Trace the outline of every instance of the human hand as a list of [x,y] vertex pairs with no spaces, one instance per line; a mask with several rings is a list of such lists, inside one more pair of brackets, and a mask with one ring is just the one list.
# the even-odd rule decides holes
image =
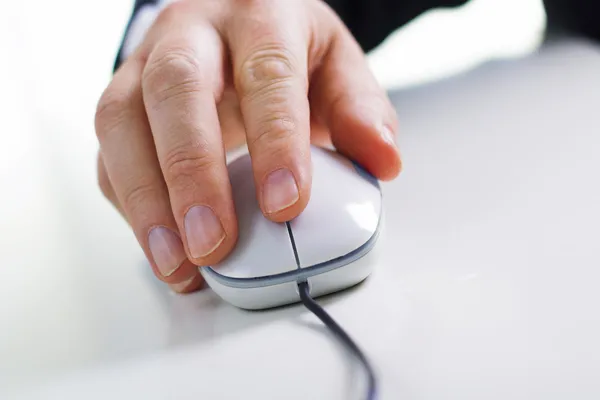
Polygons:
[[309,201],[311,186],[310,143],[332,143],[338,151],[355,160],[381,180],[390,180],[400,172],[401,162],[394,140],[397,122],[394,109],[369,70],[363,52],[337,16],[321,0],[184,0],[171,4],[162,11],[137,49],[119,68],[99,101],[95,124],[101,150],[98,159],[99,182],[103,192],[130,224],[157,277],[180,293],[198,289],[203,282],[196,266],[216,264],[234,248],[237,237],[237,224],[225,159],[225,149],[246,142],[251,156],[258,201],[265,216],[278,223],[297,217]]

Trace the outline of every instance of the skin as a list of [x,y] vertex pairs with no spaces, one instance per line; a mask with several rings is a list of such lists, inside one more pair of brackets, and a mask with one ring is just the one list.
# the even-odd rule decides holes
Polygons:
[[[394,140],[398,125],[395,112],[387,96],[371,74],[362,51],[341,21],[327,5],[318,0],[183,0],[170,5],[163,10],[136,51],[119,68],[99,101],[95,124],[100,146],[98,161],[99,184],[104,194],[130,224],[157,277],[181,294],[196,290],[204,284],[196,266],[212,265],[223,259],[235,247],[238,231],[225,159],[225,150],[247,143],[252,160],[257,199],[266,218],[276,222],[288,221],[300,214],[309,201],[311,189],[310,144],[333,146],[341,153],[357,161],[380,180],[393,180],[401,171],[401,159]],[[209,215],[210,225],[218,227],[207,233],[195,217]],[[208,242],[198,251],[197,241]]]

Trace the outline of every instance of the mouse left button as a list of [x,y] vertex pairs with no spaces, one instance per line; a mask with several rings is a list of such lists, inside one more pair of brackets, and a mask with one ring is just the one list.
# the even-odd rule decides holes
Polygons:
[[282,223],[275,223],[264,217],[257,202],[250,157],[245,155],[232,162],[228,167],[238,223],[238,239],[234,250],[220,263],[210,268],[223,279],[232,278],[238,280],[251,279],[255,281],[275,275],[295,270],[297,266],[293,249],[291,245],[286,225]]

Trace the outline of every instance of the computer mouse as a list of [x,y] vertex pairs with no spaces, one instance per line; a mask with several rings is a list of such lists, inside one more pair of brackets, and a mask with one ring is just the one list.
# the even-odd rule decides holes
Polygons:
[[382,226],[382,195],[379,182],[358,164],[336,152],[312,146],[313,181],[310,199],[302,214],[287,223],[275,223],[264,217],[257,202],[250,156],[246,154],[232,161],[228,167],[238,221],[238,241],[233,251],[217,265],[201,267],[200,271],[208,285],[225,301],[240,308],[255,310],[280,306],[300,301],[298,283],[307,281],[312,298],[339,291],[360,283],[369,276],[376,262],[376,244]]

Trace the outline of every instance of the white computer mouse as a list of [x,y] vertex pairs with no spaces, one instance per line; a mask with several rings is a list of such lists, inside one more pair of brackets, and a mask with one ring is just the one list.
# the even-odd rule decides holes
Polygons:
[[200,268],[202,275],[213,290],[224,300],[238,307],[246,309],[263,309],[292,303],[300,301],[297,283],[308,281],[311,296],[315,297],[336,292],[357,284],[367,278],[376,262],[375,246],[382,223],[382,195],[378,181],[358,165],[338,153],[312,146],[313,179],[311,195],[308,205],[298,217],[287,223],[275,223],[268,220],[262,214],[257,202],[250,157],[246,154],[228,165],[239,226],[239,237],[236,247],[226,259],[217,265]]

